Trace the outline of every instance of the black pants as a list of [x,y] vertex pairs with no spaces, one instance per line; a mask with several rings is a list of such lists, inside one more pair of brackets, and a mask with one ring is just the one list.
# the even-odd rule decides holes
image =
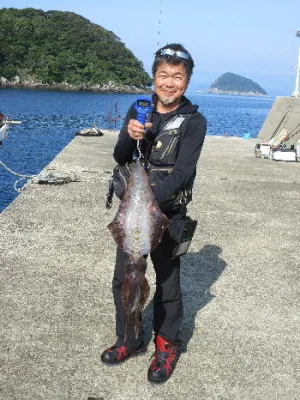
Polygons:
[[[178,341],[183,315],[183,308],[180,284],[180,259],[171,260],[171,254],[174,244],[169,236],[168,231],[166,231],[159,245],[150,255],[153,263],[156,274],[156,290],[153,301],[154,305],[153,315],[154,315],[153,327],[155,334],[159,334],[165,339],[173,343]],[[124,263],[128,256],[119,249],[117,249],[116,262],[113,283],[113,292],[116,309],[116,333],[119,345],[123,344],[125,321],[125,314],[120,294],[121,290],[121,285],[124,275]],[[129,334],[129,338],[128,342],[134,347],[138,346],[141,342],[143,337],[143,326],[141,316],[140,318],[140,327],[138,340],[136,340],[132,329]]]

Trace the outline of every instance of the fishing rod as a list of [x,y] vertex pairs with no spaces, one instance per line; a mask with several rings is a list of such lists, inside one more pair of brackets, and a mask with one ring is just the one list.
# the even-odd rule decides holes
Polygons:
[[162,10],[163,0],[161,0],[160,3],[161,3],[160,6],[159,15],[160,13],[158,23],[157,40],[157,47],[160,47],[160,35],[161,31],[160,33],[161,25],[161,18]]

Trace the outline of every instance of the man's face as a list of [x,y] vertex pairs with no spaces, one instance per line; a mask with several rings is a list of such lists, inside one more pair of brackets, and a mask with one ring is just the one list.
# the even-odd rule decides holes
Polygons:
[[180,100],[186,89],[188,85],[188,79],[187,74],[185,68],[183,64],[173,65],[164,62],[158,66],[158,67],[154,77],[154,88],[160,102],[164,105],[168,105],[173,104],[175,105],[179,104]]

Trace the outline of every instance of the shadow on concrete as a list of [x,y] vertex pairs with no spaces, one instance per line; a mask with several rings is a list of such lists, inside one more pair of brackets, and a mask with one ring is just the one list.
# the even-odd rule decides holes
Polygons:
[[199,252],[189,253],[182,259],[181,270],[181,284],[183,296],[184,308],[184,318],[181,330],[182,344],[182,351],[185,352],[188,344],[193,335],[195,328],[195,321],[198,311],[207,305],[214,297],[210,292],[210,288],[218,279],[226,267],[225,261],[220,257],[222,250],[219,246],[213,245],[205,245]]
[[[214,297],[210,292],[210,288],[218,279],[226,267],[225,261],[220,257],[222,250],[219,246],[213,245],[206,245],[198,252],[188,253],[181,259],[181,284],[184,307],[184,318],[181,330],[181,337],[182,341],[181,348],[181,352],[186,352],[188,344],[194,333],[195,327],[195,321],[198,311],[207,305]],[[145,341],[148,345],[152,337],[153,303],[153,299],[147,306],[143,313],[143,317],[145,333]]]

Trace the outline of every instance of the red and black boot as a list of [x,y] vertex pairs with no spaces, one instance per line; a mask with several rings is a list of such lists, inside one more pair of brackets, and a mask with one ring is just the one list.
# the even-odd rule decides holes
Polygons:
[[113,364],[118,364],[126,360],[131,357],[136,356],[145,352],[146,352],[147,348],[144,344],[143,342],[139,347],[135,348],[129,347],[130,346],[120,345],[116,344],[109,348],[104,351],[101,355],[101,359],[104,363],[112,365]]
[[178,352],[177,345],[171,343],[164,339],[159,335],[156,336],[155,343],[156,348],[155,352],[154,357],[148,370],[148,380],[154,382],[158,383],[162,383],[166,381],[170,377],[172,373],[175,368],[178,358]]

